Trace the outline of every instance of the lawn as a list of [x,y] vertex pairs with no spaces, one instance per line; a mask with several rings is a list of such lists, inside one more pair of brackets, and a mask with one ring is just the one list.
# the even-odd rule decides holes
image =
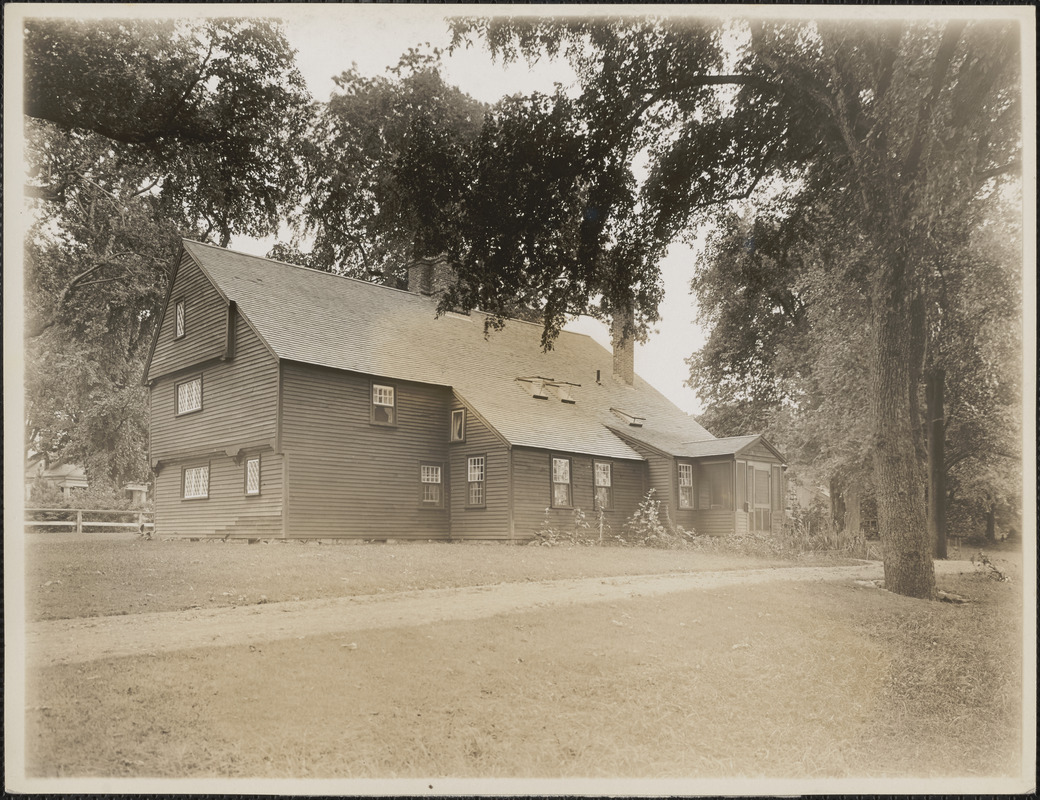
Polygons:
[[543,547],[449,543],[363,544],[321,545],[314,543],[245,544],[204,541],[124,539],[118,540],[52,539],[39,533],[26,540],[26,585],[28,614],[31,621],[338,597],[420,589],[573,578],[749,568],[775,566],[783,562],[713,553],[612,547]]
[[[972,598],[967,606],[912,600],[853,582],[756,584],[457,622],[181,652],[161,657],[126,658],[29,671],[26,743],[30,776],[349,777],[864,777],[1005,776],[1018,774],[1021,765],[1021,574],[1010,584],[971,574],[940,578],[940,588]],[[567,572],[570,552],[510,551]],[[395,560],[426,549],[392,548]],[[673,553],[632,553],[633,558],[678,557]]]

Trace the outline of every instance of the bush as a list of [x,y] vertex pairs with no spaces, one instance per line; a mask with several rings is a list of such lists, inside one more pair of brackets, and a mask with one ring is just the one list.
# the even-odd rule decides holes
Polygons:
[[[558,523],[554,524],[550,518],[551,508],[546,508],[542,526],[535,533],[530,545],[555,546],[563,544],[576,545],[592,545],[597,544],[596,538],[592,533],[592,527],[586,518],[585,512],[578,508],[574,509],[570,527]],[[603,515],[601,511],[599,516],[600,526],[603,522]]]
[[684,548],[690,545],[696,537],[695,532],[686,530],[679,526],[674,526],[661,519],[660,502],[654,498],[655,490],[651,488],[642,500],[637,510],[625,524],[626,536],[621,542],[633,546],[669,548]]

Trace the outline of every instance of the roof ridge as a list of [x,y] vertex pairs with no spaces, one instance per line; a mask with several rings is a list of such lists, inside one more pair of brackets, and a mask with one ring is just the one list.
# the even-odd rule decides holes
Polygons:
[[[264,256],[260,256],[231,248],[205,242],[198,241],[182,237],[182,243],[188,243],[242,256],[263,260],[271,263],[355,282],[367,286],[396,292],[427,301],[433,298],[395,287],[364,280],[347,275],[295,264]],[[544,328],[540,323],[536,323],[512,317],[504,317],[508,321]],[[572,335],[593,338],[589,334],[573,331],[569,331],[561,328],[559,334],[566,333]],[[491,313],[478,309],[474,312],[490,318]]]

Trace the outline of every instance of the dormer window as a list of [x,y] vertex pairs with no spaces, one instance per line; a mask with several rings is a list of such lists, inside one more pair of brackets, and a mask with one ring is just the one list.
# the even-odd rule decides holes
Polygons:
[[545,386],[546,382],[544,378],[536,377],[522,377],[516,379],[531,395],[534,399],[545,400],[549,399]]
[[611,408],[609,410],[631,427],[641,427],[645,421],[646,417],[639,417],[616,408]]
[[184,299],[180,299],[175,302],[175,340],[184,337],[185,333],[185,310],[186,308]]
[[391,426],[396,425],[396,392],[393,386],[377,384],[372,384],[372,399],[371,420],[372,424]]

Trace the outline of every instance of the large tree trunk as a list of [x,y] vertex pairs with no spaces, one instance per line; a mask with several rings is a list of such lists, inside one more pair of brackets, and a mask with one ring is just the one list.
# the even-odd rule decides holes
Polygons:
[[995,542],[995,504],[990,504],[990,506],[987,514],[986,523],[985,537],[988,542]]
[[918,374],[920,362],[913,363],[919,355],[913,339],[914,325],[904,265],[897,254],[888,264],[879,264],[872,295],[872,347],[871,360],[872,418],[875,439],[874,456],[878,523],[883,549],[885,588],[892,592],[918,598],[932,598],[935,588],[935,576],[926,522],[924,488],[918,449],[921,438],[916,401],[917,383],[911,377]]
[[844,529],[845,525],[845,517],[846,511],[845,502],[840,485],[835,477],[830,479],[830,495],[831,515],[835,530],[840,531]]
[[929,538],[933,545],[935,558],[947,559],[945,466],[944,445],[944,389],[945,373],[943,369],[937,368],[928,373],[926,382],[927,450],[928,489],[928,509],[927,518]]

